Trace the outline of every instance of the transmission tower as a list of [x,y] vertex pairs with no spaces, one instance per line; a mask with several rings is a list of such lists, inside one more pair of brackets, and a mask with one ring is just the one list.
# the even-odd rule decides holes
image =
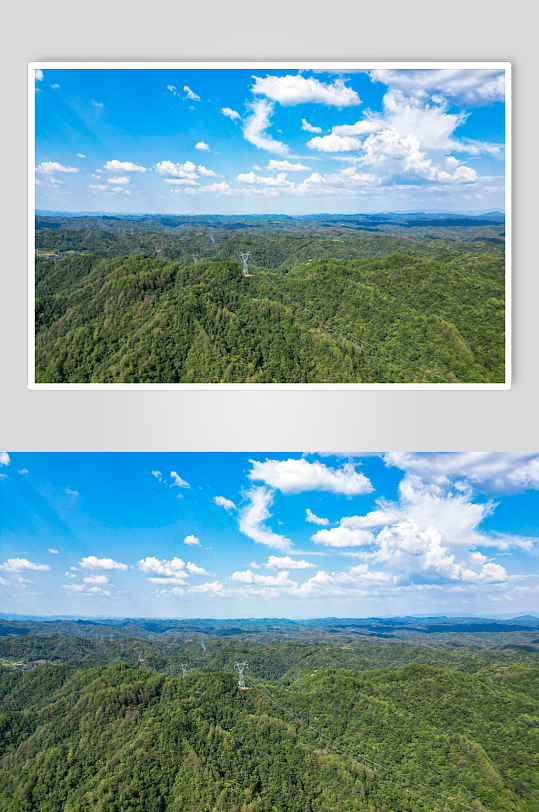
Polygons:
[[143,651],[139,651],[137,652],[138,664],[139,669],[141,665],[144,660],[143,655]]
[[199,258],[199,255],[197,254],[193,254],[194,265],[196,265]]
[[235,663],[235,669],[237,669],[239,673],[238,688],[241,689],[245,689],[244,676],[243,678],[244,671],[247,666],[247,661],[242,663]]
[[159,244],[157,243],[156,242],[155,246],[156,256],[160,251]]
[[188,669],[188,663],[180,663],[180,664],[182,671],[184,677]]
[[245,253],[241,252],[240,255],[241,260],[242,258],[243,264],[242,275],[244,276],[248,275],[248,265],[247,265],[250,254],[250,252]]

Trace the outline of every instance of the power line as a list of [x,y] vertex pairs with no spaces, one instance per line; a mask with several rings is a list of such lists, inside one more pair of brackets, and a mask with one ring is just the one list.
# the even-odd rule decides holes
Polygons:
[[[431,788],[404,775],[397,770],[386,767],[382,764],[369,758],[361,753],[357,753],[344,745],[337,743],[333,743],[335,740],[321,733],[315,728],[296,715],[284,705],[273,697],[260,680],[258,680],[252,673],[248,676],[255,681],[258,686],[271,702],[281,708],[302,726],[310,730],[320,738],[328,742],[328,747],[335,749],[340,749],[352,755],[355,759],[360,759],[385,771],[393,774],[413,785],[427,791],[431,795],[440,797],[452,803],[457,804],[475,812],[485,812],[485,810],[474,807],[464,802]],[[379,776],[383,780],[392,780],[383,778],[383,776]]]
[[[261,276],[265,282],[266,282],[296,307],[302,310],[310,316],[315,319],[325,328],[327,332],[339,335],[346,341],[359,349],[363,349],[363,344],[373,348],[379,352],[381,350],[377,346],[351,333],[346,333],[327,323],[319,316],[293,299],[269,279],[269,273],[260,269],[255,264],[256,276]],[[448,383],[454,383],[454,382],[432,371],[393,355],[382,349],[381,352],[404,366],[412,367]],[[347,336],[353,336],[356,340],[361,342],[360,346]],[[386,363],[384,359],[379,359]]]

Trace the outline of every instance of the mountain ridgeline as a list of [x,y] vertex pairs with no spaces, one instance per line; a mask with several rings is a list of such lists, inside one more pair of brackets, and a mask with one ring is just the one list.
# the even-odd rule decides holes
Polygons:
[[[273,812],[452,812],[468,808],[480,812],[535,812],[539,803],[539,648],[478,648],[466,644],[474,624],[476,642],[485,634],[490,647],[506,627],[508,636],[537,635],[537,619],[521,623],[417,621],[419,629],[442,625],[460,648],[440,641],[435,646],[355,638],[356,628],[401,627],[406,619],[358,621],[331,619],[311,622],[259,621],[62,620],[48,622],[6,620],[0,641],[0,812]],[[245,690],[238,688],[236,663],[246,661]],[[135,637],[137,630],[153,635],[155,639]],[[98,633],[97,639],[78,636]]]
[[[504,248],[483,238],[447,239],[447,226],[435,227],[436,236],[424,234],[426,227],[400,225],[401,232],[376,235],[331,229],[332,238],[319,228],[308,234],[201,231],[131,232],[67,228],[39,230],[36,235],[36,381],[56,383],[498,383],[504,381]],[[250,252],[248,277],[242,277],[239,252]],[[494,228],[480,225],[475,230]]]

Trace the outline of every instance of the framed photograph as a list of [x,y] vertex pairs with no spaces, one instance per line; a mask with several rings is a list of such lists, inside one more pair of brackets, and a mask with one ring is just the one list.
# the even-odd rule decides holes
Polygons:
[[511,65],[505,62],[401,63],[65,63],[42,62],[29,64],[29,387],[33,389],[509,389],[511,384],[511,127]]

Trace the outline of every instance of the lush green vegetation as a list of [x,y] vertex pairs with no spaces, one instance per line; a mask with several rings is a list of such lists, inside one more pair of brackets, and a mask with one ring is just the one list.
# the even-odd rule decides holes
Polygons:
[[[504,289],[499,280],[499,257],[467,255],[461,267],[448,255],[449,262],[401,253],[369,260],[305,259],[316,247],[316,241],[285,237],[281,241],[299,240],[293,258],[269,255],[253,264],[255,276],[242,279],[237,261],[202,261],[190,266],[142,254],[105,260],[93,255],[71,255],[62,260],[36,259],[36,380],[40,382],[144,382],[157,383],[248,382],[498,382],[504,380]],[[278,274],[256,275],[274,261],[282,267]]]
[[288,688],[271,687],[248,678],[249,691],[238,691],[234,676],[229,672],[191,673],[180,679],[125,665],[78,670],[71,666],[41,665],[29,674],[0,670],[1,708],[0,809],[12,812],[90,810],[104,812],[235,810],[245,812],[359,810],[366,812],[428,812],[461,808],[445,796],[490,812],[533,812],[539,801],[539,773],[536,748],[539,719],[539,700],[487,680],[443,668],[419,665],[357,673],[336,670],[305,674]]
[[[468,805],[481,812],[535,812],[539,803],[539,651],[531,641],[537,641],[537,618],[527,616],[511,621],[435,618],[280,620],[163,620],[159,619],[61,620],[2,620],[0,647],[0,811],[19,812],[260,812],[453,812]],[[417,635],[420,646],[395,638],[370,640],[361,634]],[[234,663],[245,661],[247,692],[237,689]],[[524,649],[506,648],[509,640],[530,642]],[[471,636],[480,647],[466,645]],[[182,662],[189,666],[182,677]]]

